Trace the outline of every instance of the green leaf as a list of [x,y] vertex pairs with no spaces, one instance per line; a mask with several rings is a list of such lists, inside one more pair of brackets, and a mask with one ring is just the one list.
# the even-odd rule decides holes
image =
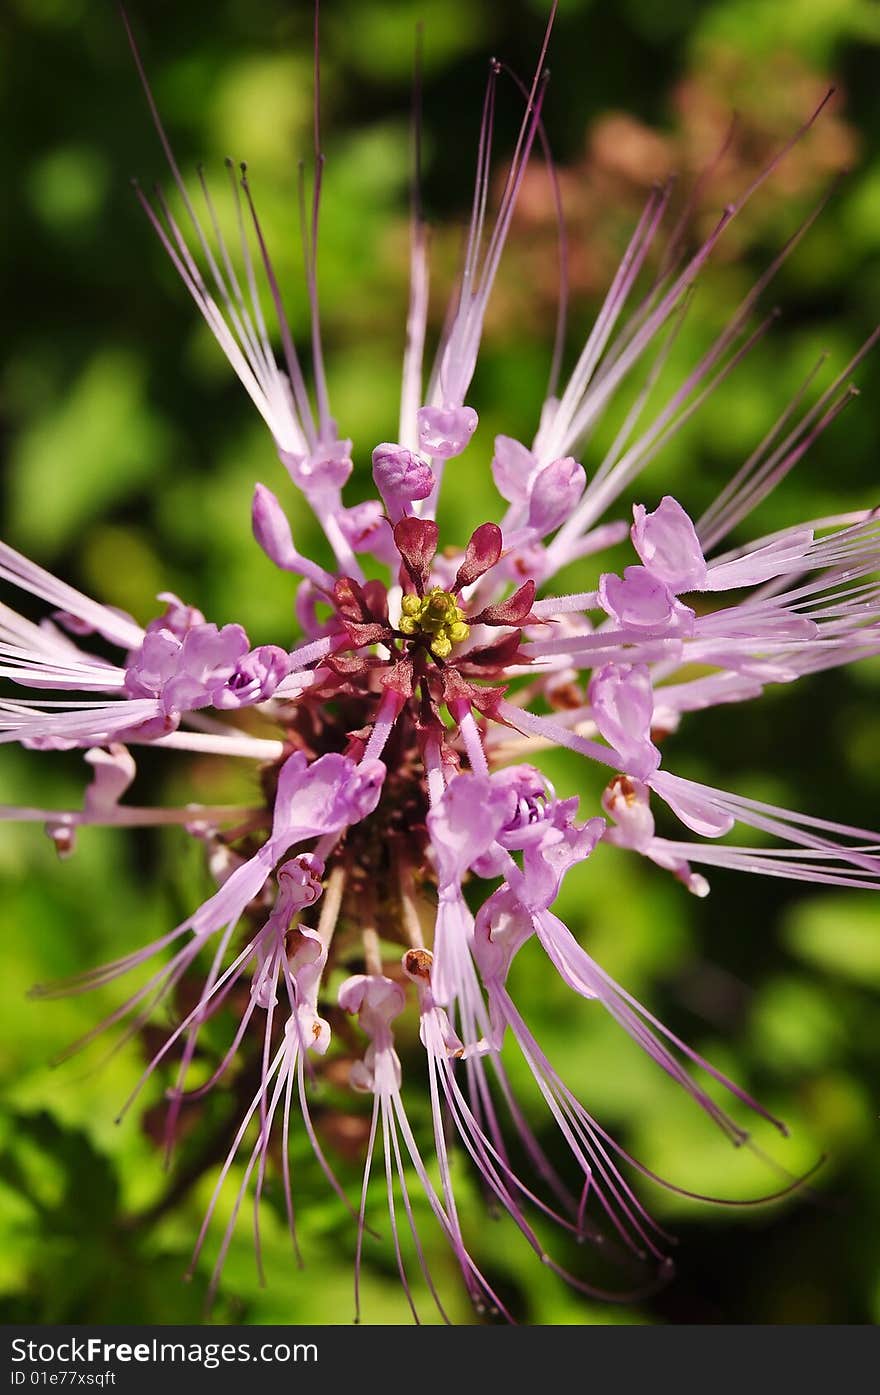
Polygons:
[[874,901],[859,900],[854,896],[833,896],[819,901],[800,904],[791,912],[784,930],[785,939],[795,954],[818,967],[867,986],[880,987],[880,913]]
[[48,407],[20,437],[13,448],[10,471],[11,532],[21,544],[44,554],[69,542],[83,523],[106,507],[131,497],[149,477],[154,479],[161,465],[167,444],[164,431],[144,402],[144,363],[119,350],[97,353],[85,366],[70,391],[55,405]]

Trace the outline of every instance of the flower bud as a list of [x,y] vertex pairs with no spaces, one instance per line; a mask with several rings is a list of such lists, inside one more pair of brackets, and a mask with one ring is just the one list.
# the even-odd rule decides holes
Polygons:
[[257,543],[274,564],[283,570],[296,570],[298,557],[289,523],[280,503],[275,495],[261,483],[256,483],[252,505],[252,529]]
[[382,443],[372,452],[373,476],[390,518],[395,522],[410,510],[406,507],[413,501],[427,498],[434,488],[435,478],[428,462],[419,455],[393,443]]

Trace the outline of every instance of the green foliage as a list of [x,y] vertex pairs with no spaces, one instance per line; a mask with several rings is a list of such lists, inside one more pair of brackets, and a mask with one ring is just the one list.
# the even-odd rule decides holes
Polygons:
[[863,985],[877,987],[880,983],[880,909],[875,904],[860,902],[853,904],[850,898],[834,896],[796,906],[786,925],[786,939],[796,954],[818,969]]

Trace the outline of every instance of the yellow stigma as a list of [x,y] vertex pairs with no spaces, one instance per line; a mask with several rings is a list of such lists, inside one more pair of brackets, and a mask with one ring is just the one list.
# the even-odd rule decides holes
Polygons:
[[435,586],[423,598],[413,594],[404,595],[401,604],[401,616],[398,627],[401,633],[410,637],[423,636],[428,639],[428,648],[437,658],[446,659],[452,651],[453,646],[468,639],[470,631],[455,596]]

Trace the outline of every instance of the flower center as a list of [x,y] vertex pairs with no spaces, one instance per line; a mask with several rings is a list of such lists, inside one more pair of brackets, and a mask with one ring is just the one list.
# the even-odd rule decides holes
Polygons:
[[435,586],[422,597],[412,594],[403,596],[399,626],[400,632],[410,638],[424,637],[432,654],[441,659],[447,658],[456,644],[469,638],[470,629],[454,595]]

